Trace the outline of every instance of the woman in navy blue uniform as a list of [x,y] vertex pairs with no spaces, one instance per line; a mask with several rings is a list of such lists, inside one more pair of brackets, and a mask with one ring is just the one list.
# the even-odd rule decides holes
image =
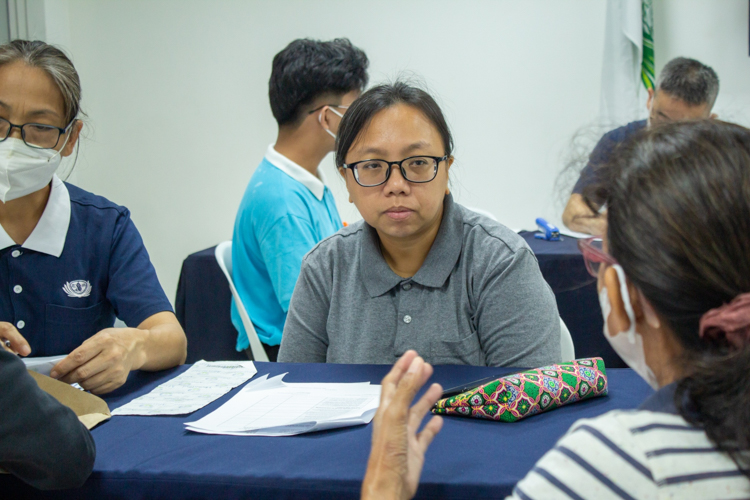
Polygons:
[[[63,181],[55,173],[62,158],[73,154],[83,123],[79,120],[81,89],[78,75],[71,61],[58,49],[43,42],[17,40],[0,47],[0,339],[5,348],[23,356],[68,355],[55,366],[50,375],[70,384],[76,382],[93,393],[106,393],[124,384],[130,370],[160,370],[182,364],[186,357],[186,337],[157,278],[141,238],[127,209]],[[124,321],[128,328],[113,328],[116,316]]]

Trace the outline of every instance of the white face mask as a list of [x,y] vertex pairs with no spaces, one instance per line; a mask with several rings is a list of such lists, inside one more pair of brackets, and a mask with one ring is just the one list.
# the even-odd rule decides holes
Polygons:
[[[0,143],[0,200],[4,203],[25,196],[41,189],[50,183],[61,161],[61,152],[53,149],[36,149],[25,144],[23,140],[11,137]],[[60,150],[62,150],[67,142],[68,137]]]
[[611,309],[606,287],[603,287],[599,295],[600,304],[604,319],[604,335],[612,347],[625,363],[637,373],[654,389],[659,389],[659,385],[653,372],[646,363],[643,345],[643,337],[635,330],[635,317],[629,296],[624,272],[620,265],[616,264],[612,266],[618,274],[623,302],[630,324],[628,331],[619,333],[611,337],[609,333],[608,320]]
[[[343,118],[343,114],[342,114],[337,111],[332,107],[329,106],[328,109],[341,118]],[[337,135],[330,130],[324,128],[325,131],[334,138],[334,141],[337,137]],[[322,123],[322,119],[324,111],[326,110],[324,108],[319,115],[319,123],[323,124]],[[349,107],[347,106],[341,106],[342,108],[346,109]]]

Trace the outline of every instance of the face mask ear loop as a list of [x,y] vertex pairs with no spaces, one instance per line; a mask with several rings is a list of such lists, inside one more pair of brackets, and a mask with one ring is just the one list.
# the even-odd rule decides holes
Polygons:
[[[332,136],[334,140],[337,138],[335,134],[330,130],[322,126],[322,121],[323,113],[324,113],[327,106],[323,108],[322,109],[319,115],[319,122],[321,126],[325,131],[327,133]],[[332,111],[337,114],[332,108],[328,107]],[[342,115],[338,115],[342,117],[344,116]]]
[[[62,146],[61,146],[60,150],[57,150],[55,154],[50,157],[47,161],[48,162],[55,158],[58,154],[62,155],[61,154],[62,151],[65,147],[72,134],[72,130],[69,130],[67,134],[66,138]],[[76,120],[74,119],[70,126],[71,127]]]
[[627,315],[630,322],[630,326],[628,330],[628,339],[632,345],[635,343],[635,316],[630,299],[627,283],[624,271],[619,264],[615,264],[612,266],[617,273],[620,284],[620,289],[624,307]]

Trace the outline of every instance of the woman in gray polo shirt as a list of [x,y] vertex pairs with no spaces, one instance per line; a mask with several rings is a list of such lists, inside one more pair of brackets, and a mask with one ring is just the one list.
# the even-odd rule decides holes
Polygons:
[[353,103],[341,123],[336,146],[336,163],[346,182],[350,198],[365,219],[322,241],[305,256],[284,327],[279,362],[392,363],[408,349],[416,349],[429,363],[530,367],[560,361],[560,324],[554,296],[541,274],[536,258],[517,233],[454,202],[448,187],[453,139],[440,108],[428,93],[401,82],[372,88]]

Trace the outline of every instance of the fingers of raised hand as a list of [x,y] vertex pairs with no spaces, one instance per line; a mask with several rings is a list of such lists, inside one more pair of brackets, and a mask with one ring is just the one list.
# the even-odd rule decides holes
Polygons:
[[407,371],[398,383],[396,391],[393,396],[393,400],[399,407],[408,408],[411,404],[415,396],[422,386],[432,373],[432,367],[428,364],[424,362],[423,358],[417,356],[412,361]]
[[442,417],[435,415],[428,422],[423,429],[417,436],[417,442],[423,454],[425,452],[435,437],[440,431],[442,429],[443,421]]
[[398,384],[412,363],[415,358],[417,358],[417,353],[413,350],[407,350],[393,366],[387,375],[383,379],[381,383],[381,406],[387,406],[396,390]]
[[408,424],[410,432],[416,432],[425,416],[440,398],[442,394],[442,387],[437,383],[431,385],[418,401],[412,407],[409,412],[409,420]]

